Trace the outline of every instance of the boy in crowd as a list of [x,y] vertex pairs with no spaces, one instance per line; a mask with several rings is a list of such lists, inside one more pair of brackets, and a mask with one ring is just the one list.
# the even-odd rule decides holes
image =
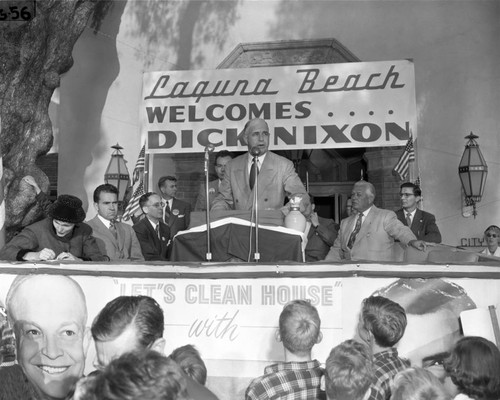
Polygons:
[[334,347],[326,361],[325,378],[325,387],[326,395],[328,400],[365,400],[369,398],[370,394],[370,386],[374,378],[373,367],[370,351],[365,345],[353,340],[347,340]]
[[311,399],[319,397],[321,380],[324,372],[317,360],[311,360],[311,353],[313,346],[321,341],[320,320],[318,313],[315,307],[305,300],[294,300],[286,305],[280,315],[277,336],[278,341],[283,341],[285,361],[267,366],[264,371],[264,375],[253,380],[247,389],[245,396],[246,400],[260,400],[281,397],[292,398],[306,398]]
[[399,357],[397,351],[394,347],[403,336],[407,323],[405,311],[399,304],[381,296],[372,296],[363,300],[363,302],[358,329],[358,335],[369,347],[373,356],[375,379],[371,389],[370,400],[386,400],[390,398],[390,384],[395,375],[400,371],[410,366],[409,362]]

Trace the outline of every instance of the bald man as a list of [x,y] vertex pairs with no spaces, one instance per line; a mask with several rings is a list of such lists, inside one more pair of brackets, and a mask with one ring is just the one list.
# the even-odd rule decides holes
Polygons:
[[219,193],[213,202],[212,210],[251,210],[255,188],[251,187],[250,180],[253,158],[252,151],[258,156],[257,166],[258,170],[258,206],[260,210],[269,210],[280,209],[284,204],[284,197],[302,193],[302,201],[306,207],[309,202],[309,197],[306,192],[305,188],[297,174],[291,161],[268,150],[270,138],[269,127],[265,120],[258,118],[248,121],[244,128],[244,138],[248,147],[248,152],[226,163],[226,170],[219,189]]
[[395,240],[399,240],[402,244],[411,246],[419,250],[425,250],[426,246],[425,242],[417,239],[411,229],[398,220],[396,214],[392,211],[377,208],[374,204],[375,194],[375,188],[371,183],[364,181],[359,181],[354,184],[351,195],[353,214],[342,220],[339,233],[325,260],[327,261],[360,260],[381,262],[388,261],[401,261],[397,255]]
[[6,298],[7,313],[15,333],[17,345],[17,360],[19,365],[0,369],[0,399],[22,398],[52,400],[66,398],[74,383],[83,375],[86,354],[90,337],[89,331],[86,327],[87,315],[85,296],[80,286],[69,277],[56,275],[24,275],[16,278],[13,282]]

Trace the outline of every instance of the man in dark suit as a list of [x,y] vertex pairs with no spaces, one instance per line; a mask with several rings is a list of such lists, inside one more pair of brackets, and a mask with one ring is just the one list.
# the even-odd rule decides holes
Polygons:
[[167,250],[170,239],[170,230],[168,226],[162,222],[164,205],[159,195],[153,192],[149,192],[141,196],[139,203],[142,210],[146,217],[137,222],[133,227],[140,244],[143,255],[146,261],[168,261]]
[[410,182],[401,184],[400,189],[400,193],[402,208],[396,211],[397,218],[405,225],[410,227],[412,231],[419,240],[423,240],[427,242],[441,243],[441,234],[436,224],[434,215],[430,213],[418,209],[417,206],[421,199],[421,191],[420,187]]
[[326,257],[325,261],[361,260],[382,262],[387,261],[400,261],[395,242],[397,240],[406,245],[411,246],[419,250],[426,250],[425,242],[417,239],[411,230],[400,222],[393,211],[378,208],[373,204],[375,197],[375,188],[371,183],[364,181],[355,182],[351,196],[353,208],[355,213],[349,217],[342,220],[338,237]]
[[[217,175],[217,179],[209,182],[208,187],[209,205],[210,209],[215,198],[219,193],[219,188],[224,177],[225,173],[226,164],[233,158],[232,154],[226,150],[222,150],[218,152],[215,158],[215,171]],[[206,202],[206,188],[205,183],[200,185],[199,193],[196,202],[195,207],[195,211],[205,211],[207,207]]]
[[101,252],[109,257],[111,261],[116,260],[144,261],[139,242],[133,229],[130,225],[116,221],[118,209],[118,189],[114,186],[110,184],[104,184],[98,186],[95,190],[93,195],[94,203],[97,215],[86,223],[92,228],[94,236]]
[[180,231],[188,229],[190,220],[191,205],[188,203],[175,198],[177,191],[177,179],[172,176],[163,176],[158,180],[158,185],[162,199],[164,203],[163,214],[163,222],[169,226],[170,230],[170,240]]
[[310,203],[303,213],[306,218],[307,222],[305,233],[307,236],[307,244],[305,250],[305,256],[306,262],[312,262],[324,260],[335,240],[338,234],[339,226],[331,219],[320,217],[315,211],[314,197],[309,194]]
[[[297,174],[291,161],[274,153],[268,151],[270,136],[268,124],[262,119],[256,118],[248,121],[244,128],[244,138],[248,147],[248,152],[231,160],[227,165],[225,175],[219,189],[220,193],[214,200],[212,210],[251,210],[253,204],[254,186],[255,180],[249,181],[252,176],[258,175],[258,206],[260,210],[273,210],[280,209],[284,204],[284,200],[286,196],[290,197],[295,194],[306,194],[304,186]],[[306,195],[301,200],[304,206],[310,201]],[[257,158],[256,163],[253,162]]]

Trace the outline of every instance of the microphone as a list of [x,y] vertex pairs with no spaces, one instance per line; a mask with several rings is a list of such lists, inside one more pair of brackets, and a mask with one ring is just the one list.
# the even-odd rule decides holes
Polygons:
[[250,150],[250,154],[254,157],[259,157],[261,154],[261,149],[257,146],[253,146]]
[[210,144],[207,145],[204,150],[205,152],[205,160],[208,160],[209,156],[209,153],[213,152],[215,147],[214,145],[210,143]]

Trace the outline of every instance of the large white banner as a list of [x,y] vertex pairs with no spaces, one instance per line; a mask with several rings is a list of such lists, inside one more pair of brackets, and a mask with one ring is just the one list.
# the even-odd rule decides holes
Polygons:
[[152,72],[144,74],[141,114],[142,135],[147,138],[147,150],[148,154],[202,152],[211,143],[217,150],[244,151],[246,147],[242,140],[242,128],[249,119],[259,117],[268,121],[272,137],[270,149],[343,148],[394,146],[405,145],[411,132],[416,138],[416,109],[414,67],[413,62],[406,60],[392,61],[348,63],[236,69]]

